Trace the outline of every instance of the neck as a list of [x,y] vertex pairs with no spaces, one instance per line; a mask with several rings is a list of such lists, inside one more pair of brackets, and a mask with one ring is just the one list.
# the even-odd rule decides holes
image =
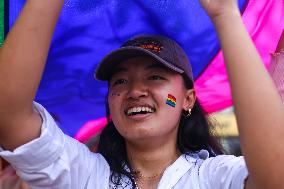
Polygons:
[[181,153],[178,151],[175,140],[174,142],[169,141],[165,143],[165,141],[158,144],[153,144],[145,146],[140,144],[133,143],[128,141],[126,141],[126,146],[128,158],[128,160],[133,171],[137,171],[142,175],[146,177],[152,177],[153,175],[162,174],[166,168],[170,165],[179,157]]

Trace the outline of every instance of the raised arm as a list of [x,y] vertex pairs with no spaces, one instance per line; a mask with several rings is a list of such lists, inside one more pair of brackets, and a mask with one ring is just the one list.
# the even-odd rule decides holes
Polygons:
[[253,43],[242,22],[241,16],[238,9],[236,0],[200,0],[204,8],[212,20],[216,28],[224,55],[232,91],[241,143],[241,147],[247,164],[250,176],[248,181],[247,188],[284,188],[283,178],[284,172],[283,166],[278,163],[284,162],[284,150],[283,146],[284,142],[284,107],[276,90],[271,80]]
[[21,145],[36,138],[40,135],[40,128],[42,121],[39,115],[33,111],[32,103],[35,97],[39,85],[46,60],[53,32],[64,1],[65,0],[27,0],[25,5],[13,28],[8,35],[0,52],[0,137],[0,145],[6,149],[12,150]]

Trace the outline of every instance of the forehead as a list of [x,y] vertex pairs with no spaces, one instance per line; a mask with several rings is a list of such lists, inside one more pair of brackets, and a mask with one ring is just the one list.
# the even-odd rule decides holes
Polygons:
[[171,71],[171,70],[155,59],[150,57],[135,57],[123,61],[116,65],[111,74],[112,75],[122,72],[127,72],[135,70],[137,71],[138,70],[142,71],[143,70],[150,70],[157,69],[167,71]]

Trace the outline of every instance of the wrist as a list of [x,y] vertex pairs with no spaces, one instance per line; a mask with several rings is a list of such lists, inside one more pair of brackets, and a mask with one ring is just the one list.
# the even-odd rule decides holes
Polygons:
[[26,3],[28,3],[32,5],[34,7],[40,9],[53,9],[57,7],[58,7],[62,8],[64,3],[64,0],[50,0],[47,2],[40,1],[34,0],[27,0]]
[[236,9],[232,9],[227,11],[222,11],[221,13],[214,15],[210,16],[212,21],[215,24],[213,25],[218,25],[228,22],[233,22],[237,19],[240,19],[241,17],[241,16],[240,12],[238,8],[234,8]]
[[222,28],[228,26],[235,24],[241,21],[242,21],[241,15],[239,11],[237,9],[236,11],[224,12],[221,14],[215,16],[211,18],[212,21],[214,25],[217,30]]

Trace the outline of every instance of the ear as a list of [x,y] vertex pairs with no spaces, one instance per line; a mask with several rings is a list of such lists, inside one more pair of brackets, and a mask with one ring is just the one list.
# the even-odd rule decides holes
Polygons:
[[188,89],[190,90],[186,90],[184,101],[183,106],[183,110],[185,111],[189,111],[187,110],[192,109],[196,100],[196,93],[194,89]]

